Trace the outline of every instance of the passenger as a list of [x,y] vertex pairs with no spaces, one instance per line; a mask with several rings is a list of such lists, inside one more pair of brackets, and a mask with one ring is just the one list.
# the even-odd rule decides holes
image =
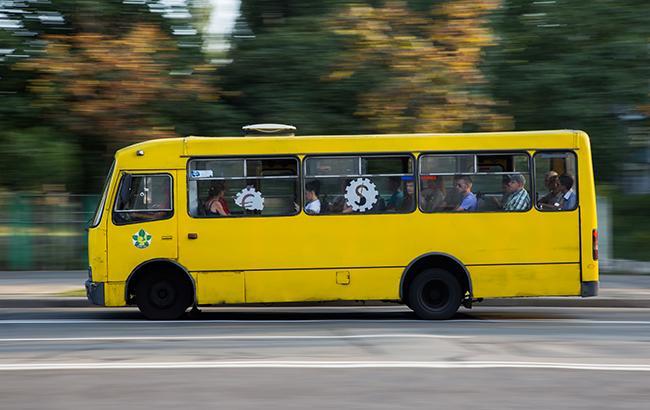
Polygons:
[[420,206],[423,212],[432,212],[442,210],[445,205],[445,198],[446,194],[444,184],[443,176],[431,176],[426,178],[427,184],[426,188],[423,188],[420,197]]
[[205,204],[205,210],[207,215],[222,216],[226,216],[230,215],[229,209],[225,199],[225,186],[223,182],[218,182],[210,187],[208,199]]
[[529,209],[531,203],[529,194],[525,189],[525,177],[521,174],[517,173],[515,174],[510,174],[504,178],[504,187],[507,196],[504,199],[503,210],[508,211],[524,211]]
[[545,185],[548,191],[548,193],[538,200],[538,207],[543,210],[558,210],[562,196],[562,193],[560,189],[559,176],[557,172],[553,171],[550,171],[545,174]]
[[412,211],[415,205],[415,181],[412,179],[407,179],[405,183],[405,191],[404,199],[401,206],[399,210],[403,212],[408,212]]
[[305,184],[305,196],[306,204],[304,209],[306,214],[319,214],[321,211],[321,203],[318,197],[320,193],[320,182],[316,180],[309,182]]
[[340,191],[341,193],[335,199],[332,204],[331,208],[331,213],[344,213],[342,214],[352,213],[353,211],[351,206],[347,204],[347,201],[345,197],[347,187],[352,180],[351,178],[341,180]]
[[559,210],[571,210],[575,208],[577,204],[577,196],[574,190],[572,189],[574,184],[574,178],[568,174],[564,174],[559,177],[559,182],[560,188],[562,195],[559,206]]
[[387,203],[385,209],[388,210],[398,210],[402,207],[404,200],[404,194],[401,187],[402,183],[401,177],[397,176],[389,178],[389,184],[392,194]]
[[461,176],[456,179],[456,191],[460,194],[462,198],[459,205],[453,210],[457,211],[476,211],[478,203],[475,194],[471,193],[472,185],[472,179],[468,176]]

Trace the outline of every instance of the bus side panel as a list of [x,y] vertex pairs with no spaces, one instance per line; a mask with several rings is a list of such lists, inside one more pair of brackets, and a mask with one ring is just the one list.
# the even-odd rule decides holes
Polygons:
[[245,303],[244,282],[244,276],[243,272],[196,272],[197,296],[197,300],[199,305],[212,304]]
[[125,306],[125,282],[107,282],[105,285],[105,291],[104,295],[105,299],[105,306],[113,306],[111,307],[120,306]]
[[403,268],[365,268],[363,269],[283,270],[271,271],[251,271],[245,272],[246,290],[246,303],[275,302],[317,301],[338,300],[399,300],[399,286]]
[[473,296],[477,298],[486,298],[532,296],[580,296],[580,264],[519,265],[477,266],[468,266],[473,286]]

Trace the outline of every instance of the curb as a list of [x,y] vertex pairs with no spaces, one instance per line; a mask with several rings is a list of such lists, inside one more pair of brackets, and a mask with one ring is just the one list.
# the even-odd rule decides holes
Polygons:
[[[639,299],[605,298],[595,297],[586,299],[576,298],[533,298],[489,299],[473,305],[478,308],[483,307],[558,307],[605,308],[650,308],[650,299]],[[63,297],[42,297],[40,298],[8,298],[0,299],[0,308],[26,309],[35,308],[45,309],[50,308],[100,308],[92,304],[85,298]],[[334,304],[321,303],[317,304],[284,304],[285,306],[306,307],[334,305],[339,306],[399,306],[394,303],[368,303],[364,304],[335,302]],[[262,305],[256,304],[247,306],[256,307],[265,306],[271,308],[275,306],[284,306],[283,304],[273,305]],[[237,305],[232,307],[246,307],[246,305]]]

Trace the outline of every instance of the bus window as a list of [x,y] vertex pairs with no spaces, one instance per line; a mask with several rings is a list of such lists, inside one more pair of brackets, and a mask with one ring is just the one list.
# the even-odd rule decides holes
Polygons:
[[527,154],[464,154],[460,155],[438,154],[430,155],[420,155],[420,189],[419,204],[421,211],[427,213],[453,211],[478,211],[499,212],[526,211],[530,209],[530,179],[529,158]]
[[249,159],[203,159],[191,160],[189,166],[189,206],[190,214],[195,217],[267,216],[293,215],[297,213],[296,206],[298,202],[298,160],[294,158],[251,158]]
[[113,214],[113,222],[118,225],[140,222],[159,220],[170,218],[173,214],[172,187],[172,178],[169,174],[141,175],[124,174],[121,180]]
[[577,194],[577,167],[575,154],[571,152],[554,152],[552,153],[537,153],[534,158],[536,177],[536,185],[535,202],[537,209],[544,211],[568,211],[576,209],[578,205]]
[[[308,157],[305,161],[305,210],[309,214],[383,213],[407,213],[415,210],[415,182],[413,157],[406,155],[393,155],[369,156],[329,157]],[[314,207],[319,208],[319,212],[314,212]]]

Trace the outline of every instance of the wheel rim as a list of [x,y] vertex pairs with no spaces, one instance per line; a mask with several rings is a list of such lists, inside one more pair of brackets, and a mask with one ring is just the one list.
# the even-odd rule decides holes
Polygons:
[[162,281],[154,284],[151,289],[149,296],[151,303],[158,308],[166,308],[174,304],[176,297],[176,292],[172,284],[166,281]]
[[445,307],[449,303],[450,295],[449,287],[443,281],[431,280],[423,287],[421,295],[422,301],[427,308],[431,310],[439,310]]

